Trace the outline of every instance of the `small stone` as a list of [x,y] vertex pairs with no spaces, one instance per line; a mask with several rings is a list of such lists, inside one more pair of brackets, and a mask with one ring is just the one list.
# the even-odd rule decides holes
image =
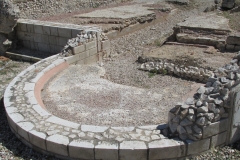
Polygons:
[[223,106],[223,102],[220,98],[216,98],[215,100],[214,98],[214,102],[216,105]]
[[192,124],[192,122],[186,118],[180,122],[180,125],[183,126],[187,126]]
[[219,114],[216,114],[214,120],[215,122],[219,121],[221,117],[220,116]]
[[185,104],[189,105],[193,105],[194,103],[194,99],[192,98],[188,98],[185,103]]
[[192,135],[198,139],[201,139],[202,138],[202,134],[194,134]]
[[233,72],[229,72],[227,78],[231,79],[232,80],[233,80],[235,76]]
[[212,121],[214,118],[214,113],[206,113],[205,116],[209,121]]
[[192,134],[192,128],[190,126],[186,126],[188,127],[185,127],[185,131],[186,130],[188,134]]
[[208,95],[214,90],[214,87],[209,87],[205,89],[205,94]]
[[182,140],[186,140],[187,139],[187,135],[186,134],[183,134],[179,135],[179,138]]
[[204,106],[201,107],[200,106],[197,110],[197,113],[207,113],[208,111],[208,107]]
[[201,94],[205,93],[205,87],[203,86],[201,86],[197,91],[198,94]]
[[195,117],[197,116],[193,115],[189,115],[187,116],[188,120],[191,120],[189,121],[194,122],[195,121]]
[[188,113],[188,109],[184,109],[186,110],[181,111],[181,119],[182,119],[187,116]]
[[188,109],[189,107],[189,105],[185,104],[184,104],[180,107],[183,109]]
[[183,134],[187,132],[186,131],[181,125],[178,125],[177,130],[177,131],[179,134]]
[[220,83],[222,82],[216,81],[215,81],[212,86],[212,87],[216,88],[215,87],[223,85]]
[[231,81],[229,81],[229,82],[225,84],[225,87],[229,89],[235,84],[235,81],[233,80]]
[[188,113],[189,115],[193,115],[194,113],[194,109],[189,109]]
[[226,77],[221,77],[220,79],[223,84],[227,83],[227,82],[230,80],[226,79]]
[[202,101],[198,100],[196,103],[196,106],[199,107],[202,105]]
[[211,87],[212,86],[212,82],[207,82],[205,85],[205,87]]
[[200,128],[196,125],[193,126],[193,131],[198,134],[202,134],[202,129]]
[[169,125],[169,126],[171,133],[175,133],[177,129],[178,123],[174,123],[170,122]]
[[201,117],[197,119],[196,123],[201,126],[204,126],[206,123],[206,118],[205,117]]
[[180,119],[179,115],[175,117],[172,119],[172,122],[177,123],[179,123]]

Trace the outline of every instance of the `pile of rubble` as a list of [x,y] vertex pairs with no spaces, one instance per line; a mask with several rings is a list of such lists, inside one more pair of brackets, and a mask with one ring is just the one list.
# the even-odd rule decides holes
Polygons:
[[182,65],[180,66],[176,64],[164,62],[165,61],[162,61],[158,62],[148,62],[141,64],[142,65],[138,68],[141,70],[148,71],[155,73],[167,74],[172,75],[186,79],[195,80],[193,81],[207,82],[208,78],[214,75],[214,72],[204,68],[201,68],[190,66],[187,67]]
[[169,120],[168,124],[169,126],[168,130],[165,130],[165,134],[168,131],[168,135],[175,137],[178,137],[183,140],[189,139],[193,140],[197,140],[202,139],[202,131],[203,127],[215,122],[219,121],[222,119],[228,118],[228,109],[230,105],[230,101],[229,94],[232,88],[240,83],[240,72],[239,68],[240,60],[240,51],[234,58],[231,63],[226,65],[218,70],[220,72],[224,72],[226,76],[217,76],[215,75],[209,78],[207,83],[203,86],[199,88],[197,92],[193,98],[187,98],[186,102],[177,104],[174,108],[170,110],[169,115]]

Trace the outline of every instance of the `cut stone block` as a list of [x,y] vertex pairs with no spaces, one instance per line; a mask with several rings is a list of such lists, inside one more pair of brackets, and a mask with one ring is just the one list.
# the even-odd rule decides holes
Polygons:
[[86,50],[90,50],[89,49],[97,47],[96,41],[95,40],[90,42],[89,42],[85,44],[85,46]]
[[213,136],[212,135],[211,147],[215,147],[223,144],[226,142],[227,134],[227,132],[224,132],[217,135]]
[[26,32],[27,30],[27,24],[25,23],[18,23],[16,28],[18,32],[19,31],[23,31]]
[[87,55],[92,56],[96,54],[97,54],[97,48],[95,48],[97,47],[93,48],[87,51],[88,52],[90,53]]
[[61,135],[55,134],[57,135],[53,135],[47,138],[46,141],[47,150],[51,152],[59,154],[59,155],[68,156],[68,149],[67,145],[69,144],[69,138]]
[[164,139],[155,141],[149,143],[149,159],[154,160],[162,159],[175,158],[185,156],[185,153],[186,147],[184,143],[179,141],[168,139]]
[[29,139],[30,143],[31,143],[36,146],[42,149],[46,150],[46,143],[45,145],[46,134],[41,132],[39,132],[35,130],[31,130],[30,132],[29,130]]
[[49,44],[49,39],[48,35],[41,35],[41,43]]
[[235,47],[235,51],[240,51],[240,45],[236,45]]
[[17,123],[17,128],[18,134],[26,140],[29,141],[28,132],[28,131],[32,130],[35,126],[33,123],[29,122],[19,122],[21,123]]
[[67,63],[70,64],[74,63],[78,61],[79,61],[79,55],[77,55],[79,54],[75,55],[65,58]]
[[120,143],[120,148],[119,152],[120,160],[146,160],[147,158],[147,147],[145,143],[141,141],[122,141],[124,142]]
[[41,34],[43,34],[42,24],[37,25],[39,24],[34,24],[34,33]]
[[235,46],[233,45],[231,45],[227,44],[226,47],[227,50],[234,50]]
[[72,141],[69,145],[69,153],[70,157],[75,158],[90,159],[94,159],[94,146],[93,142],[89,141],[76,140]]
[[86,125],[81,125],[81,129],[83,132],[87,132],[102,133],[104,132],[110,127],[100,126]]
[[188,149],[187,150],[187,155],[191,155],[203,152],[203,151],[207,151],[209,149],[210,145],[210,138],[206,138],[208,139],[198,140],[200,141],[195,141],[187,140]]
[[50,26],[42,26],[43,34],[46,35],[50,35]]
[[99,57],[96,53],[96,55],[91,56],[85,59],[84,60],[84,64],[93,64],[99,61]]
[[41,34],[35,34],[34,38],[34,42],[36,42],[41,43],[42,41],[42,39]]
[[[79,54],[85,51],[85,46],[83,45],[79,45],[79,46],[72,48],[73,55],[74,54]],[[86,57],[85,56],[85,58],[86,58]]]
[[49,38],[49,43],[53,45],[57,45],[58,43],[58,38],[55,36],[51,36],[47,37]]
[[40,43],[38,43],[38,49],[41,51],[45,52],[49,52],[50,50],[50,48],[48,44]]
[[80,124],[65,120],[66,119],[62,119],[54,116],[52,116],[45,121],[53,123],[60,125],[73,128],[76,129],[78,129],[80,126]]
[[228,119],[225,119],[218,122],[212,123],[210,125],[206,126],[203,127],[203,138],[209,137],[213,135],[215,135],[227,130],[228,123]]
[[71,29],[67,28],[58,28],[58,33],[59,37],[60,37],[69,38],[67,39],[72,38],[72,36]]
[[56,37],[60,36],[58,34],[58,27],[52,26],[50,28],[50,34],[53,36],[58,36]]
[[79,35],[82,30],[83,32],[83,29],[70,29],[72,30],[71,33],[73,34],[70,36],[74,38],[75,36],[76,38],[78,33]]
[[58,37],[58,41],[57,39],[58,43],[58,45],[63,47],[67,44],[68,38]]
[[34,33],[34,25],[32,24],[27,24],[27,32]]
[[109,143],[111,142],[101,142],[100,144],[96,145],[95,150],[95,159],[110,160],[118,160],[118,144],[113,142]]

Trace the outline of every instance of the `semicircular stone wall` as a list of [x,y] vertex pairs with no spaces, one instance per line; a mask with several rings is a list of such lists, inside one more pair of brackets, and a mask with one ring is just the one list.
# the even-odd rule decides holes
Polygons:
[[[168,124],[145,126],[122,127],[100,126],[87,125],[75,123],[62,119],[51,114],[47,111],[41,99],[41,90],[49,79],[70,65],[82,60],[82,53],[77,52],[84,46],[91,45],[92,41],[89,41],[78,46],[76,39],[69,42],[68,46],[63,51],[64,55],[69,54],[69,47],[74,43],[73,48],[71,51],[74,55],[66,57],[59,55],[55,55],[42,60],[32,65],[15,77],[8,86],[4,95],[4,103],[10,128],[20,140],[30,147],[42,153],[54,155],[61,158],[68,159],[83,159],[92,160],[96,159],[117,160],[150,160],[179,158],[191,156],[202,152],[208,150],[212,147],[218,146],[226,144],[229,134],[228,127],[230,123],[230,105],[231,99],[229,95],[234,87],[238,85],[240,81],[239,66],[240,53],[227,65],[218,70],[227,74],[219,78],[215,75],[209,78],[205,86],[200,88],[193,98],[189,98],[186,102],[178,104],[169,112],[169,120]],[[83,52],[84,54],[89,52]]]

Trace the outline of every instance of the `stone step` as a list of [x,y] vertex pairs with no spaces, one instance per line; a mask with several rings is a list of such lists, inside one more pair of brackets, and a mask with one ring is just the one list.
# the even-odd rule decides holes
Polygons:
[[224,49],[225,47],[226,41],[226,37],[221,37],[225,39],[219,39],[218,37],[214,36],[208,36],[197,34],[178,33],[176,36],[177,43],[178,42],[182,43],[195,44],[200,44],[204,45],[213,46],[217,48],[218,49]]

